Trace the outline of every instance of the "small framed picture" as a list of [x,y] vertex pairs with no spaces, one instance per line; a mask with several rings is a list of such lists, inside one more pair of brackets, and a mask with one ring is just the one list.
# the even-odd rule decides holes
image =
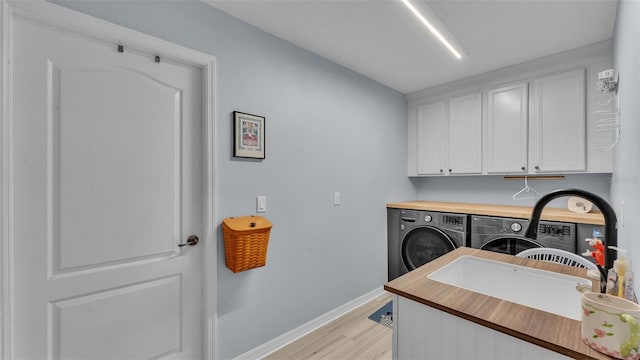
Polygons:
[[265,117],[235,111],[233,112],[234,124],[234,157],[265,159]]

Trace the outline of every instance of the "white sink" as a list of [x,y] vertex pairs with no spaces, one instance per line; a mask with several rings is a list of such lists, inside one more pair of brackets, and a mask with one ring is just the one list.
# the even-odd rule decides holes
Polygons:
[[581,295],[576,289],[576,285],[581,284],[591,285],[591,281],[583,278],[506,263],[466,255],[464,255],[427,276],[432,280],[526,306],[580,321],[581,317]]

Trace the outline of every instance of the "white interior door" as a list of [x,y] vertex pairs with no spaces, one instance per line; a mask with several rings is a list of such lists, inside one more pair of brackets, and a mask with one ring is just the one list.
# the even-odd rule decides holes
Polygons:
[[17,18],[13,30],[13,148],[11,161],[13,165],[13,350],[16,358],[91,359],[202,358],[202,259],[199,246],[178,247],[191,235],[202,236],[202,76],[200,68],[166,61],[155,62],[152,56],[125,49],[121,54],[113,45]]

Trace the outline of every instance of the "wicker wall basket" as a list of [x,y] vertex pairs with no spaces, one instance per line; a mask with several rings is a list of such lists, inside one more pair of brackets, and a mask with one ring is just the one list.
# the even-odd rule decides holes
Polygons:
[[244,217],[233,217],[224,219],[222,224],[224,240],[226,265],[231,271],[235,273],[263,266],[266,264],[266,259],[269,237],[272,224],[269,220],[261,216],[246,216]]

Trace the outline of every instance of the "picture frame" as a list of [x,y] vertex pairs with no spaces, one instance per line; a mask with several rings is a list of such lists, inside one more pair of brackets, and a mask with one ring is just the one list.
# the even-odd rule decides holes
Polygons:
[[237,111],[233,111],[234,135],[234,148],[233,157],[243,158],[265,159],[265,117]]

